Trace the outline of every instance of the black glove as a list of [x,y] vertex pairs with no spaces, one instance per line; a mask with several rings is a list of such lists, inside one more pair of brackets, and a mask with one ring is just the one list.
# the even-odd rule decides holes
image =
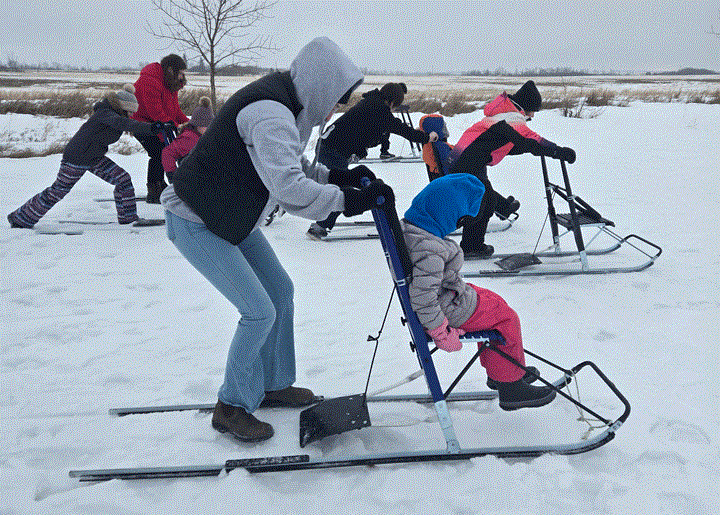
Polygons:
[[166,125],[162,122],[156,121],[151,124],[151,130],[152,134],[158,134],[164,131]]
[[376,179],[376,177],[373,172],[369,170],[366,166],[361,165],[349,170],[343,170],[331,169],[328,178],[328,182],[336,185],[340,187],[344,187],[349,186],[355,188],[363,188],[362,179],[366,178],[372,181]]
[[358,188],[363,188],[363,178],[367,179],[371,182],[376,180],[376,176],[371,170],[364,165],[359,165],[349,171],[349,185]]
[[375,180],[368,186],[362,189],[358,189],[350,187],[341,187],[345,197],[345,207],[343,214],[347,217],[355,216],[369,210],[380,206],[386,202],[394,202],[394,195],[391,188],[379,180]]
[[568,147],[561,147],[555,146],[548,155],[551,158],[565,161],[569,164],[575,163],[576,157],[575,151]]
[[169,121],[171,122],[165,122],[164,124],[164,128],[167,134],[177,135],[177,127],[174,122]]

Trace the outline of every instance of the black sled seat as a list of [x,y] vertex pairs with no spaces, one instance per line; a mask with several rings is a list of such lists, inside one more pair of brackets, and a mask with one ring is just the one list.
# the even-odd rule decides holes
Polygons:
[[[594,438],[587,438],[578,443],[513,447],[480,448],[462,449],[456,436],[447,402],[483,399],[493,399],[497,395],[495,391],[451,393],[461,378],[484,350],[497,352],[524,370],[529,370],[496,347],[505,341],[497,330],[480,331],[468,333],[461,337],[463,343],[478,343],[478,350],[460,373],[451,383],[447,389],[443,390],[434,363],[429,343],[433,341],[425,332],[410,303],[409,286],[412,280],[412,266],[394,203],[381,197],[376,200],[376,207],[372,212],[386,259],[403,312],[402,323],[408,327],[411,339],[410,346],[415,353],[426,381],[429,396],[422,401],[434,404],[447,449],[440,451],[423,451],[412,455],[426,457],[425,461],[443,459],[463,459],[484,455],[492,455],[504,457],[532,457],[547,453],[570,454],[581,453],[599,447],[614,438],[615,432],[629,416],[630,406],[627,400],[594,363],[585,361],[570,369],[565,369],[527,350],[526,355],[531,356],[563,372],[561,378],[552,383],[540,377],[539,381],[555,389],[559,394],[602,423],[603,431]],[[367,407],[366,393],[324,401],[304,411],[300,418],[300,442],[301,446],[334,434],[371,425]],[[616,420],[609,420],[583,405],[563,391],[563,387],[569,384],[579,371],[587,367],[592,368],[623,405],[623,412]],[[407,396],[418,402],[419,396]],[[388,400],[402,400],[400,395]]]

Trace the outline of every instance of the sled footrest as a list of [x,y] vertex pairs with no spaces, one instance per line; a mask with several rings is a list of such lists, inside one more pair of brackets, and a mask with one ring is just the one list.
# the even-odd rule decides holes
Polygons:
[[495,262],[500,268],[506,271],[511,271],[520,269],[529,266],[542,263],[536,255],[528,253],[519,253],[517,254],[513,254],[496,261]]
[[309,443],[333,435],[356,429],[360,429],[371,425],[365,394],[357,394],[349,396],[339,397],[325,400],[301,412],[299,424],[300,428],[300,447],[303,447]]

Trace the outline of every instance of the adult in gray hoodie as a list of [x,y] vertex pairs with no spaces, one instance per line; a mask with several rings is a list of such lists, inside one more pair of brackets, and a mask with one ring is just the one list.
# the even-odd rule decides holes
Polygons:
[[203,136],[175,172],[172,185],[164,190],[160,200],[166,210],[168,236],[189,262],[215,286],[239,311],[241,318],[230,346],[224,381],[219,391],[212,424],[219,432],[228,432],[242,441],[261,441],[273,436],[272,426],[255,418],[252,413],[260,406],[302,406],[312,403],[316,397],[309,389],[292,386],[295,378],[293,284],[259,227],[276,204],[287,212],[313,220],[324,218],[334,211],[343,211],[349,217],[371,209],[371,202],[378,194],[393,195],[389,189],[378,181],[360,190],[360,178],[346,174],[331,174],[336,184],[328,184],[330,173],[326,167],[308,162],[303,154],[314,127],[322,125],[333,113],[338,103],[346,102],[352,92],[363,80],[363,75],[337,45],[323,36],[308,43],[293,61],[289,71],[271,73],[239,90],[225,102]]

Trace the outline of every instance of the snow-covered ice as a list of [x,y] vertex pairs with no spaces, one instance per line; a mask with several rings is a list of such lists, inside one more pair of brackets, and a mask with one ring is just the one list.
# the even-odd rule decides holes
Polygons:
[[[546,138],[577,150],[578,162],[568,167],[574,190],[617,225],[618,233],[635,233],[661,245],[664,254],[645,272],[599,276],[480,278],[471,281],[499,292],[520,315],[526,347],[566,367],[588,359],[596,362],[632,403],[632,412],[611,443],[585,454],[510,461],[487,457],[465,462],[385,466],[251,475],[240,469],[212,478],[83,484],[67,476],[72,469],[219,463],[231,458],[300,454],[328,457],[360,453],[444,448],[443,439],[430,407],[371,404],[373,426],[298,448],[298,411],[277,409],[256,413],[277,429],[273,439],[258,445],[241,445],[212,430],[209,415],[194,412],[112,418],[106,410],[120,406],[215,401],[237,313],[178,253],[160,227],[130,228],[115,225],[87,227],[82,235],[46,235],[0,226],[2,321],[0,411],[0,514],[125,514],[326,513],[651,514],[694,515],[719,513],[720,366],[718,361],[720,233],[717,222],[720,105],[633,103],[628,107],[608,107],[595,119],[569,119],[552,110],[538,113],[530,125]],[[304,236],[310,221],[285,215],[264,230],[295,283],[298,383],[330,397],[362,392],[374,346],[366,337],[377,334],[392,289],[379,241],[314,242]],[[578,439],[585,430],[569,403],[559,400],[544,408],[505,413],[493,401],[451,405],[451,412],[463,447]],[[511,155],[489,173],[496,188],[521,200],[520,217],[511,230],[487,235],[499,253],[510,247],[532,251],[544,222],[545,200],[537,157]],[[0,208],[4,216],[54,180],[61,156],[50,157],[0,160]],[[418,368],[395,304],[382,334],[370,390],[391,384]],[[110,195],[111,186],[88,174],[40,223],[66,218],[115,220],[114,204],[93,202],[93,198]],[[82,121],[6,116],[0,117],[0,133],[25,134],[12,145],[30,141],[33,147],[72,135]],[[370,165],[396,192],[400,213],[428,180],[422,162]],[[620,407],[614,396],[591,381],[581,383],[584,402],[615,414]],[[137,192],[144,192],[146,154],[109,155],[131,173]],[[472,348],[457,354],[435,354],[438,370],[448,379],[472,354]],[[481,113],[473,113],[447,118],[452,143]],[[486,374],[476,366],[457,389],[483,389]],[[161,207],[139,203],[140,216],[162,216]],[[422,378],[397,392],[424,392]],[[409,154],[408,144],[393,138],[393,152]]]

